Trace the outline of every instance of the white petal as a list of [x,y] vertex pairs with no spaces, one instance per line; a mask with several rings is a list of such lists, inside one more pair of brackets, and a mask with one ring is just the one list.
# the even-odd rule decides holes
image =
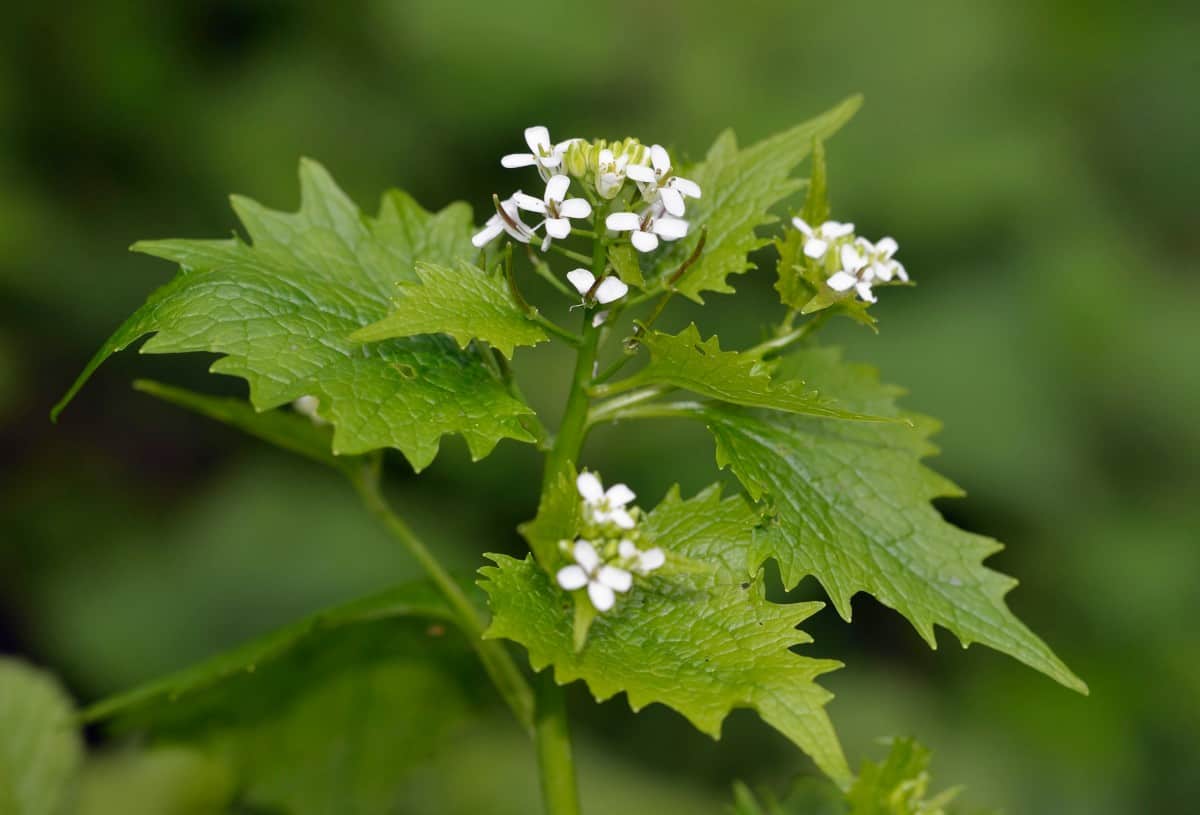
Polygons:
[[857,283],[857,277],[844,271],[838,271],[828,279],[827,284],[833,290],[839,292],[847,291]]
[[[584,471],[577,476],[577,487],[580,494],[588,503],[596,503],[604,497],[604,489],[601,481],[595,474],[589,471]],[[583,269],[578,269],[566,275],[572,284],[583,293],[589,290],[594,280],[591,273]],[[582,282],[582,278],[579,273],[586,274],[589,280],[586,287],[581,288],[577,280]]]
[[625,593],[632,587],[632,574],[624,569],[608,565],[604,565],[599,571],[597,575],[597,580],[617,592]]
[[653,169],[644,165],[635,164],[629,166],[626,170],[627,177],[641,183],[653,183],[658,179]]
[[564,200],[558,208],[559,212],[562,217],[578,219],[586,218],[590,216],[592,211],[591,206],[585,199],[579,198]]
[[652,231],[666,240],[676,240],[686,236],[689,226],[688,222],[676,218],[660,217],[654,221]]
[[616,231],[630,231],[639,230],[641,223],[641,219],[637,214],[633,213],[624,212],[610,214],[606,219],[606,225],[608,229]]
[[601,167],[605,167],[616,162],[611,149],[605,148],[599,152],[598,159],[598,163]]
[[628,486],[622,483],[618,483],[609,488],[605,495],[612,507],[623,507],[635,499],[636,495]]
[[[581,473],[577,482],[581,496],[590,501],[597,501],[603,494],[603,490],[598,479],[590,473]],[[581,295],[586,295],[591,289],[595,281],[594,275],[586,269],[579,268],[567,273],[566,277]],[[593,492],[585,492],[584,480],[587,476],[588,489]],[[594,489],[590,486],[594,482]]]
[[900,262],[896,261],[895,264],[895,268],[896,274],[900,280],[907,282],[909,281],[909,277],[904,266]]
[[598,582],[590,582],[588,585],[588,592],[590,600],[596,609],[601,612],[605,612],[612,608],[615,602],[615,596],[611,588]]
[[554,169],[560,166],[563,161],[563,155],[558,152],[554,152],[549,155],[538,158],[538,162],[542,167]]
[[870,303],[875,303],[877,300],[876,296],[872,292],[870,284],[866,282],[861,282],[857,284],[856,289],[859,296],[863,301]]
[[626,559],[632,559],[639,556],[641,553],[633,542],[627,539],[622,539],[618,546],[618,553],[621,558]]
[[569,565],[559,570],[556,577],[558,583],[564,590],[573,591],[582,588],[587,584],[589,579],[587,573],[578,565]]
[[890,282],[892,278],[893,274],[892,264],[888,263],[875,262],[870,265],[869,270],[871,277],[880,279],[885,282]]
[[633,529],[636,525],[632,516],[623,509],[615,508],[609,513],[609,517],[614,524],[620,528],[625,529]]
[[484,228],[472,237],[472,244],[477,248],[481,248],[494,239],[503,231],[503,227],[502,222],[498,216],[493,216],[486,224]]
[[878,241],[875,245],[876,250],[883,253],[884,259],[889,259],[898,249],[898,243],[891,237],[884,237]]
[[574,558],[579,565],[590,574],[600,565],[600,559],[593,545],[588,540],[580,539],[575,542],[573,553]]
[[535,126],[527,128],[524,132],[525,140],[530,149],[534,154],[538,154],[542,152],[549,152],[551,147],[549,132],[547,128],[543,126]]
[[618,278],[610,276],[604,279],[600,284],[595,293],[595,297],[598,302],[602,304],[607,304],[619,299],[624,296],[628,291],[628,286]]
[[645,574],[659,568],[665,563],[665,553],[660,547],[655,547],[642,553],[638,563],[640,568]]
[[571,230],[570,221],[565,218],[550,218],[545,221],[545,228],[548,236],[557,239],[562,239],[568,237]]
[[570,184],[570,179],[565,175],[560,174],[552,177],[547,184],[544,197],[547,202],[554,201],[561,201],[564,199]]
[[598,327],[602,325],[606,322],[610,311],[604,310],[598,312],[593,316],[592,323],[592,327]]
[[810,237],[814,234],[812,229],[801,217],[795,217],[791,220],[794,226],[805,235]]
[[651,162],[657,174],[660,175],[665,174],[671,167],[671,160],[668,153],[665,148],[660,145],[656,144],[651,147],[650,154]]
[[560,153],[565,153],[574,143],[586,141],[580,137],[576,137],[559,142],[554,147],[554,151]]
[[516,206],[527,211],[543,214],[546,212],[546,205],[544,201],[533,196],[520,192],[516,192],[511,199]]
[[669,185],[678,190],[683,195],[687,197],[696,198],[702,197],[702,192],[700,186],[691,180],[679,177],[674,177]]
[[537,163],[537,159],[535,155],[525,153],[519,154],[509,154],[502,157],[501,162],[502,166],[506,168],[519,168],[531,166]]
[[843,237],[850,234],[854,231],[854,223],[845,223],[834,221],[827,221],[820,227],[820,231],[826,236],[832,238]]
[[826,253],[828,249],[828,243],[820,238],[812,237],[806,240],[804,246],[804,254],[813,259],[821,259]]
[[540,245],[540,251],[546,252],[550,246],[552,242],[552,235],[546,234]]
[[857,271],[865,264],[865,260],[859,252],[853,247],[848,245],[841,248],[840,257],[843,269],[850,271]]
[[659,194],[667,212],[675,216],[682,216],[685,212],[685,203],[683,197],[679,191],[671,187],[663,187],[659,189]]
[[639,251],[645,253],[652,252],[657,248],[659,243],[658,236],[651,233],[638,230],[633,232],[631,239],[633,246]]

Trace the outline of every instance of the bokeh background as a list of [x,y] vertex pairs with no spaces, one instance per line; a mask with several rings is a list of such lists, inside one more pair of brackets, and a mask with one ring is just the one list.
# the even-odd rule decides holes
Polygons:
[[[811,623],[816,653],[841,656],[849,666],[826,682],[839,695],[831,707],[853,762],[878,754],[876,736],[915,735],[933,748],[938,779],[967,785],[966,801],[1019,813],[1184,812],[1200,800],[1200,423],[1200,280],[1195,259],[1200,248],[1200,12],[1195,4],[1006,0],[809,3],[346,2],[97,0],[83,4],[14,4],[0,32],[0,648],[52,669],[82,703],[191,662],[309,611],[416,575],[416,567],[363,515],[337,477],[128,389],[131,378],[146,375],[212,392],[238,393],[239,384],[206,375],[207,359],[117,356],[53,427],[46,412],[101,341],[172,269],[124,250],[139,237],[223,236],[236,226],[225,195],[237,191],[284,209],[297,202],[296,158],[318,157],[366,209],[386,186],[402,186],[431,208],[462,198],[479,208],[512,186],[496,159],[519,146],[522,127],[543,122],[557,135],[640,136],[697,159],[727,125],[748,143],[863,91],[865,109],[828,147],[834,213],[870,234],[894,234],[918,288],[883,292],[878,337],[846,323],[829,335],[912,391],[906,405],[944,419],[939,467],[970,492],[942,508],[956,523],[1010,543],[989,564],[1022,579],[1009,603],[1093,688],[1084,699],[980,646],[964,652],[942,631],[942,650],[930,653],[904,620],[860,596],[852,627],[827,610]],[[716,744],[661,707],[633,716],[621,699],[596,708],[572,690],[586,794],[628,811],[719,812],[734,778],[778,786],[808,763],[749,715],[735,715]],[[530,515],[537,491],[537,459],[510,443],[473,468],[458,440],[419,481],[395,459],[396,500],[422,532],[454,542],[454,564],[469,571],[483,550],[516,549],[513,525]],[[531,754],[498,711],[482,713],[442,759],[428,762],[412,779],[414,812],[529,812],[536,801]],[[711,442],[693,428],[630,426],[591,445],[588,463],[627,481],[651,503],[677,480],[690,492],[713,479]],[[739,298],[712,297],[702,323],[729,343],[752,341],[778,313],[768,264],[738,281]],[[532,400],[553,415],[566,359],[539,350],[517,357]],[[668,317],[678,326],[698,312],[681,306]]]

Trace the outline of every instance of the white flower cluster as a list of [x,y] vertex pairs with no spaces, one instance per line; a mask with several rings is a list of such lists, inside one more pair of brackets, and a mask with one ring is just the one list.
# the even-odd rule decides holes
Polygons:
[[601,481],[595,474],[585,471],[578,476],[577,486],[583,502],[585,535],[570,541],[560,541],[560,548],[574,562],[559,569],[556,575],[557,583],[568,592],[586,588],[590,602],[598,612],[606,612],[614,606],[617,593],[627,593],[632,588],[634,575],[647,575],[665,564],[665,554],[659,546],[644,550],[638,544],[637,524],[640,510],[627,508],[636,496],[625,484],[617,484],[605,490]]
[[[648,253],[658,248],[660,239],[671,241],[686,237],[689,227],[688,221],[681,219],[686,210],[686,198],[700,198],[703,191],[695,182],[675,174],[671,158],[663,146],[655,144],[649,150],[650,164],[631,164],[615,171],[614,179],[618,189],[626,176],[637,183],[644,205],[635,212],[611,213],[606,220],[607,229],[619,232],[631,232],[631,244],[640,252]],[[622,168],[624,176],[619,176]]]
[[793,225],[805,235],[804,255],[820,263],[830,257],[835,261],[832,265],[826,261],[827,270],[833,271],[825,282],[831,290],[841,293],[853,289],[864,302],[873,303],[878,300],[872,289],[877,282],[889,283],[895,280],[906,282],[910,279],[903,265],[893,258],[899,247],[894,238],[886,237],[875,243],[854,235],[854,224],[830,221],[813,227],[798,217],[793,219]]

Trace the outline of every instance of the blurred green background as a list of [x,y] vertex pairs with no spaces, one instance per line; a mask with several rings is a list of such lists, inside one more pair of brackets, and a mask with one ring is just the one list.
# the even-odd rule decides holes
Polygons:
[[[836,325],[831,337],[912,391],[906,405],[944,419],[939,467],[971,493],[941,507],[953,521],[1011,544],[989,564],[1022,579],[1009,603],[1093,688],[1082,699],[1006,658],[941,636],[942,650],[930,653],[903,619],[860,596],[852,628],[827,610],[809,624],[816,654],[842,657],[848,667],[826,680],[852,762],[878,755],[876,736],[914,734],[933,748],[938,779],[968,785],[967,801],[1020,813],[1180,812],[1200,801],[1200,424],[1200,279],[1195,258],[1200,247],[1200,11],[1195,4],[1007,0],[810,3],[481,3],[96,0],[71,7],[25,3],[9,8],[0,35],[0,646],[55,671],[83,703],[177,667],[312,610],[416,575],[416,567],[364,516],[337,477],[128,389],[139,374],[214,392],[239,393],[240,383],[207,376],[205,359],[117,356],[53,427],[46,413],[99,343],[173,270],[124,250],[139,237],[222,236],[235,227],[225,194],[237,191],[283,209],[297,202],[296,158],[317,157],[368,210],[385,187],[402,186],[430,208],[463,198],[479,209],[515,185],[497,158],[521,146],[521,128],[544,122],[556,137],[637,135],[698,159],[719,130],[732,125],[746,143],[815,114],[854,91],[866,94],[864,111],[828,146],[833,213],[871,235],[894,234],[918,288],[883,291],[880,335]],[[576,687],[571,694],[591,811],[719,812],[733,778],[778,785],[808,764],[753,716],[734,715],[717,745],[661,707],[633,716],[621,699],[594,709]],[[508,443],[476,467],[453,440],[420,481],[396,458],[397,502],[423,533],[455,542],[454,565],[469,571],[484,550],[516,550],[515,524],[531,514],[538,485],[534,453]],[[413,812],[529,812],[536,798],[530,752],[498,710],[461,732],[450,755],[427,763],[412,779]],[[591,444],[588,463],[631,484],[650,505],[676,480],[689,492],[714,479],[711,444],[697,428],[625,426]],[[768,265],[736,281],[741,297],[712,296],[702,324],[731,344],[756,340],[759,324],[780,318]],[[517,360],[534,404],[553,415],[566,360],[553,352],[525,352]],[[668,316],[678,327],[698,312],[682,306]]]

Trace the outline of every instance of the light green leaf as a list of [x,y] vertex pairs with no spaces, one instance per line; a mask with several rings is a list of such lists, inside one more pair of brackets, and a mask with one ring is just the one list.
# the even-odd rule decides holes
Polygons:
[[480,678],[466,641],[440,619],[444,612],[421,597],[407,597],[411,587],[389,597],[374,598],[310,619],[197,668],[89,710],[90,717],[103,716],[121,731],[136,730],[153,745],[185,745],[230,768],[237,781],[236,799],[246,807],[295,815],[396,811],[408,771],[433,754],[472,707]]
[[246,400],[230,397],[218,397],[199,393],[145,379],[134,381],[134,388],[142,392],[237,428],[269,443],[340,470],[349,470],[362,461],[354,457],[333,455],[331,447],[333,432],[331,427],[314,423],[310,418],[288,410],[256,411]]
[[232,772],[222,761],[182,747],[165,747],[146,750],[122,750],[89,758],[83,772],[78,815],[228,815],[234,802],[235,785]]
[[73,810],[77,779],[83,748],[74,720],[72,703],[54,679],[42,672],[14,659],[0,658],[0,811],[6,815],[66,815]]
[[702,188],[703,196],[689,205],[688,217],[691,227],[689,239],[678,242],[664,258],[660,268],[672,271],[691,255],[702,231],[707,234],[704,252],[677,284],[676,290],[696,302],[703,302],[701,292],[732,293],[733,289],[726,280],[729,275],[743,273],[753,267],[746,256],[771,242],[756,233],[756,229],[777,220],[768,213],[771,208],[804,186],[804,181],[790,178],[791,172],[810,154],[814,141],[828,139],[853,116],[861,104],[861,97],[854,96],[820,116],[744,149],[739,149],[732,131],[724,132],[710,149],[704,161],[691,170],[691,176]]
[[758,407],[822,417],[872,421],[880,418],[845,409],[808,386],[800,378],[773,379],[776,363],[733,351],[723,351],[715,335],[704,341],[694,323],[676,335],[651,331],[639,339],[651,355],[649,363],[634,375],[618,383],[620,391],[648,385],[663,384],[691,391],[703,396],[741,406]]
[[520,525],[519,531],[528,543],[538,562],[545,568],[551,569],[560,557],[558,543],[562,540],[573,540],[578,533],[581,521],[581,501],[575,485],[576,473],[571,465],[567,470],[559,474],[549,488],[542,492],[537,515],[533,520]]
[[443,434],[462,433],[475,459],[487,455],[501,438],[534,441],[521,420],[533,412],[509,393],[476,356],[460,350],[446,337],[426,336],[364,345],[348,339],[351,333],[386,316],[398,282],[416,282],[415,264],[419,260],[446,265],[472,255],[470,210],[458,203],[434,215],[423,210],[406,194],[387,193],[378,218],[364,217],[318,163],[301,162],[302,203],[298,213],[275,212],[241,197],[232,202],[251,240],[172,240],[138,243],[134,249],[181,264],[179,276],[151,296],[106,342],[53,413],[58,413],[106,358],[149,333],[141,353],[211,352],[222,355],[210,370],[247,379],[252,405],[264,411],[308,394],[320,398],[323,416],[334,426],[333,451],[351,455],[382,447],[398,447],[418,471],[433,461]]
[[619,278],[631,287],[645,288],[645,281],[640,266],[639,253],[629,244],[616,244],[609,247],[608,252],[608,258],[610,263],[616,271]]
[[850,807],[849,815],[946,815],[946,807],[957,795],[960,789],[950,789],[930,799],[926,799],[930,778],[928,771],[930,752],[912,739],[894,739],[889,754],[882,765],[867,761],[846,796]]
[[1086,693],[1086,687],[1047,646],[1012,614],[1002,599],[1017,581],[983,567],[982,561],[1002,546],[992,539],[968,533],[948,524],[929,502],[935,497],[961,495],[957,487],[921,464],[921,459],[936,450],[927,439],[938,427],[930,418],[901,413],[894,400],[899,390],[879,384],[875,371],[865,366],[844,364],[834,349],[801,350],[783,362],[780,374],[801,375],[844,407],[882,416],[906,416],[914,424],[852,423],[781,414],[761,416],[713,408],[702,414],[717,443],[719,465],[729,466],[753,498],[766,500],[775,513],[775,521],[761,537],[758,558],[775,557],[787,587],[812,573],[822,583],[840,614],[849,621],[853,594],[864,590],[907,617],[930,646],[935,648],[934,623],[950,629],[965,645],[978,641],[1010,655],[1074,689]]
[[634,711],[656,701],[677,710],[702,731],[718,738],[723,720],[733,707],[751,707],[813,758],[826,773],[843,783],[850,775],[824,705],[832,696],[814,682],[816,677],[840,666],[837,662],[800,656],[789,649],[812,640],[795,627],[821,607],[818,602],[776,606],[765,599],[761,575],[749,575],[752,531],[759,520],[741,498],[722,499],[716,486],[688,501],[681,500],[676,488],[640,525],[646,544],[665,547],[672,557],[708,564],[704,571],[664,569],[638,581],[611,611],[597,616],[581,653],[574,648],[571,599],[535,561],[493,555],[496,566],[482,569],[483,585],[495,615],[487,636],[512,639],[527,648],[535,670],[551,665],[560,685],[582,678],[600,701],[624,691]]
[[252,674],[268,663],[281,659],[305,642],[345,628],[384,619],[415,617],[448,622],[453,619],[453,614],[433,587],[425,582],[408,583],[340,606],[321,611],[192,667],[89,706],[81,715],[85,723],[152,712],[157,705],[177,703],[185,697],[240,675]]
[[351,339],[363,342],[373,342],[400,337],[442,333],[451,335],[464,350],[473,339],[485,340],[511,360],[515,346],[531,346],[549,339],[547,335],[514,301],[505,283],[463,260],[450,267],[419,261],[414,268],[421,283],[401,285],[395,308],[388,316],[352,334]]

